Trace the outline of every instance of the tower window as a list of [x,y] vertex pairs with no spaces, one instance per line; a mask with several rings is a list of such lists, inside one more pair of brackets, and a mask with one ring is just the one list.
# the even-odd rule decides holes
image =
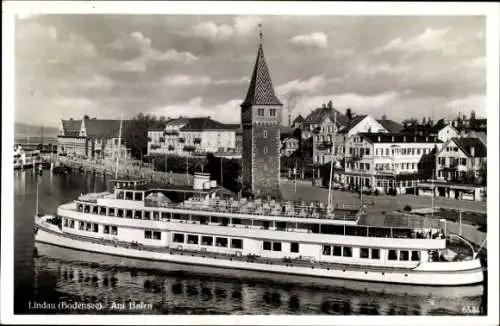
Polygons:
[[269,112],[271,117],[275,117],[276,115],[276,109],[270,109],[270,111]]
[[257,108],[257,115],[260,116],[264,116],[265,114],[265,110],[263,108],[259,108],[258,110]]
[[263,137],[266,138],[267,138],[268,135],[267,130],[264,130],[263,133]]
[[268,148],[266,147],[263,148],[263,153],[266,154],[268,153]]

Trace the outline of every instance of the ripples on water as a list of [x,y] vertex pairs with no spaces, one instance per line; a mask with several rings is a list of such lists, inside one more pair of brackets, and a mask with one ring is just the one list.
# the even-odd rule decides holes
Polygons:
[[[237,276],[220,275],[216,272],[197,273],[204,268],[165,263],[165,270],[137,268],[153,262],[141,262],[103,255],[81,252],[44,245],[41,256],[32,259],[33,241],[31,231],[31,223],[35,208],[36,178],[40,178],[40,209],[42,213],[53,213],[60,203],[72,200],[81,193],[106,190],[106,183],[101,176],[81,175],[55,176],[46,171],[41,178],[27,172],[17,172],[15,179],[15,284],[16,290],[15,305],[16,313],[55,313],[47,310],[27,310],[27,301],[34,300],[38,302],[102,302],[104,309],[100,313],[181,314],[294,314],[369,315],[410,315],[435,314],[439,315],[462,314],[462,307],[466,305],[480,306],[483,300],[481,294],[458,296],[452,293],[438,293],[420,286],[415,295],[412,287],[336,280],[327,284],[315,283],[308,278],[300,281],[281,275],[266,275],[255,278],[251,272],[238,272]],[[111,310],[112,303],[131,302],[152,303],[152,310]],[[89,313],[89,311],[70,311],[66,313]],[[466,293],[473,293],[467,288]]]

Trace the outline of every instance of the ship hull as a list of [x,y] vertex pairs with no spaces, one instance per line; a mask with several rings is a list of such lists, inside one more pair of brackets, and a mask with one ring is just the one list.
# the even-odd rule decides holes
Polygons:
[[38,224],[35,238],[36,242],[82,251],[163,263],[176,263],[185,265],[202,266],[222,269],[226,269],[232,273],[236,270],[245,271],[251,271],[331,279],[340,279],[373,282],[404,284],[409,285],[440,286],[453,286],[476,285],[483,282],[483,268],[479,267],[468,269],[448,271],[442,269],[442,262],[440,270],[432,270],[432,265],[423,264],[417,269],[400,271],[388,268],[384,271],[361,268],[357,269],[349,268],[314,268],[314,266],[298,266],[251,262],[243,260],[224,258],[215,258],[207,253],[195,255],[190,253],[174,252],[165,251],[161,252],[135,248],[130,248],[71,238],[61,231],[49,229]]

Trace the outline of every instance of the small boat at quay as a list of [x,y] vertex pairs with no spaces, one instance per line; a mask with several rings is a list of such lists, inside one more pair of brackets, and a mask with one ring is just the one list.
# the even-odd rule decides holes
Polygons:
[[156,185],[144,180],[113,180],[113,192],[83,194],[72,202],[59,205],[56,215],[35,216],[35,241],[72,249],[135,259],[158,263],[174,263],[231,270],[251,271],[321,278],[433,286],[462,286],[482,283],[484,269],[474,249],[465,239],[453,234],[445,234],[439,223],[417,224],[404,227],[360,225],[358,220],[366,215],[365,208],[343,205],[329,207],[317,202],[312,203],[244,198],[238,198],[229,191],[217,185],[208,174],[196,173],[193,186]]

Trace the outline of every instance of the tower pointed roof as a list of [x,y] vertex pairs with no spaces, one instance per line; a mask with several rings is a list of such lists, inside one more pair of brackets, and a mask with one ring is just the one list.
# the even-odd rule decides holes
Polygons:
[[271,79],[269,70],[266,63],[264,55],[262,43],[260,43],[254,68],[249,88],[245,99],[242,105],[283,105],[276,96],[274,90]]

